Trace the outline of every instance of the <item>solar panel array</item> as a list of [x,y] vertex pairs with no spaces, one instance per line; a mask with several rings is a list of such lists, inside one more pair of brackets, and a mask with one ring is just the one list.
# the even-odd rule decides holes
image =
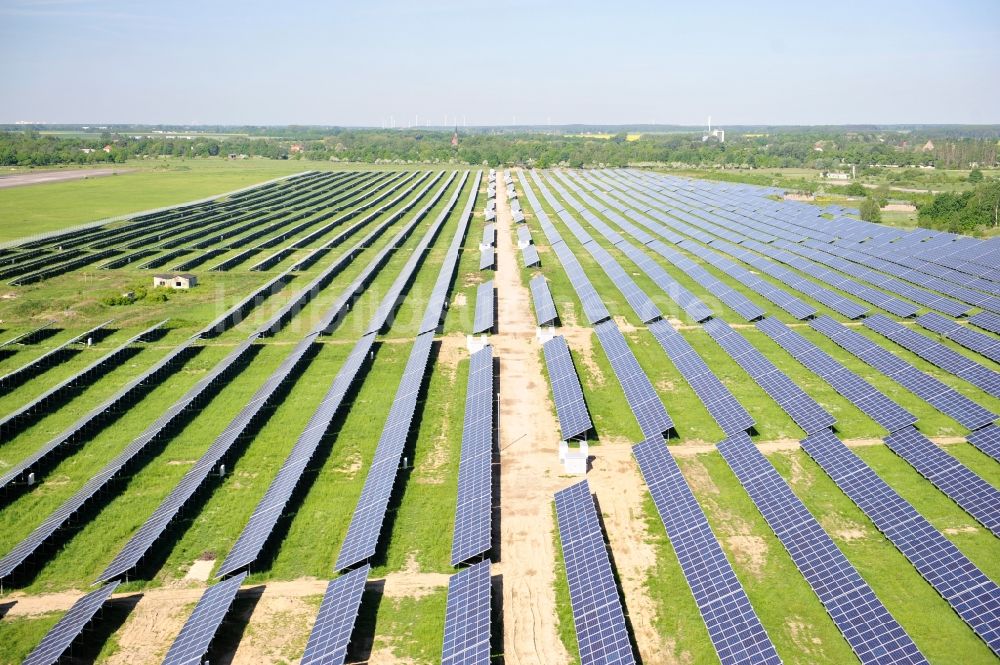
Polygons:
[[279,367],[265,382],[201,457],[184,476],[174,489],[162,502],[99,576],[98,581],[109,581],[123,575],[136,566],[158,539],[162,537],[168,526],[203,485],[211,473],[244,433],[261,411],[271,404],[275,393],[292,375],[315,341],[317,335],[311,334],[301,341],[283,361]]
[[66,614],[48,631],[39,644],[23,661],[23,665],[53,665],[58,662],[91,621],[118,586],[118,582],[102,587],[78,599]]
[[752,664],[777,664],[781,661],[724,552],[679,468],[662,440],[650,439],[632,447],[633,453],[702,617],[722,665]]
[[547,281],[543,275],[537,275],[530,280],[529,285],[534,306],[537,324],[540,326],[553,325],[556,321],[558,317],[555,305],[548,287]]
[[1000,334],[1000,315],[990,312],[981,312],[968,318],[969,323],[982,329],[996,334]]
[[713,418],[727,435],[745,431],[754,426],[754,420],[727,388],[710,369],[684,337],[665,321],[658,321],[648,325],[648,330],[652,333],[678,370],[694,391]]
[[218,629],[230,608],[246,575],[245,572],[209,587],[198,602],[193,612],[170,647],[162,665],[199,665],[203,657],[208,651]]
[[995,460],[1000,462],[1000,427],[992,424],[971,433],[966,437],[967,441],[975,447]]
[[822,433],[803,440],[802,447],[823,469],[855,504],[871,519],[874,524],[899,550],[994,652],[1000,654],[1000,588],[991,580],[950,541],[937,530],[832,433]]
[[772,397],[791,418],[807,433],[818,431],[834,426],[835,419],[790,379],[739,333],[731,328],[724,320],[715,318],[703,323],[704,328],[727,354],[735,360],[768,395]]
[[458,485],[451,562],[455,566],[487,552],[492,548],[492,511],[493,505],[492,486],[493,476],[492,471],[494,432],[494,411],[495,397],[492,347],[488,345],[471,355],[467,387],[458,478]]
[[408,438],[419,392],[424,379],[434,337],[433,333],[424,333],[416,338],[380,438],[360,497],[336,562],[335,570],[342,571],[371,557],[376,549],[405,444]]
[[915,322],[922,327],[938,334],[957,343],[962,346],[996,362],[1000,363],[1000,340],[985,334],[978,332],[960,324],[956,321],[932,312],[929,312],[917,318]]
[[71,338],[14,370],[0,377],[0,389],[10,391],[63,362],[71,355],[80,349],[73,348],[78,342],[84,342],[95,333],[107,326],[112,321],[107,321],[88,331]]
[[543,343],[542,347],[547,371],[552,389],[562,439],[567,440],[582,436],[594,428],[587,407],[578,375],[575,368],[569,348],[563,336],[557,335]]
[[442,665],[488,665],[490,661],[490,621],[491,605],[490,560],[485,560],[451,576],[449,580],[445,617],[442,659]]
[[[519,179],[532,206],[553,251],[557,257],[582,304],[584,313],[590,324],[594,325],[610,318],[610,313],[597,293],[578,260],[562,239],[560,235],[542,208],[532,189],[524,178],[523,172],[519,172]],[[538,182],[538,175],[532,170],[531,175]]]
[[[250,565],[256,560],[282,514],[283,509],[291,497],[304,471],[346,398],[356,383],[360,370],[373,350],[376,339],[375,330],[381,329],[387,310],[380,306],[368,327],[371,332],[361,336],[342,365],[327,392],[249,519],[241,534],[220,567],[218,576],[223,576]],[[472,213],[477,189],[483,175],[479,172],[473,184],[472,193],[459,219],[455,235],[443,261],[421,323],[420,333],[432,337],[441,320],[447,295]],[[395,301],[394,286],[383,300]]]
[[132,352],[133,345],[146,341],[166,324],[168,320],[164,320],[134,336],[65,379],[48,388],[41,394],[22,406],[8,413],[0,419],[0,438],[16,434],[52,412],[53,405],[57,408],[68,395],[92,384],[106,374],[115,362],[119,362]]
[[328,584],[302,658],[301,665],[342,665],[346,659],[347,651],[359,610],[370,567],[366,565],[342,575]]
[[921,372],[899,357],[865,336],[844,326],[828,316],[821,316],[809,322],[813,328],[830,338],[839,346],[889,377],[962,425],[972,430],[985,426],[998,418],[995,414],[933,377]]
[[492,279],[478,284],[473,326],[471,331],[475,334],[492,331],[494,327],[496,318],[494,283]]
[[600,343],[624,392],[625,396],[645,438],[666,435],[673,427],[673,422],[645,372],[639,364],[614,320],[596,324],[594,328]]
[[588,484],[585,480],[554,494],[560,540],[578,643],[581,665],[611,665],[635,663],[625,623],[622,606],[598,517]]
[[922,663],[926,661],[906,632],[891,615],[861,576],[769,462],[746,435],[736,435],[718,444],[718,449],[796,565],[862,663]]
[[921,334],[912,329],[882,315],[877,315],[864,320],[865,326],[940,368],[973,384],[994,397],[1000,397],[1000,373],[986,367],[940,343]]
[[755,326],[766,334],[803,365],[823,379],[839,393],[879,424],[890,432],[909,426],[916,422],[917,418],[861,377],[854,373],[803,336],[771,316],[758,321]]
[[940,448],[911,426],[893,433],[885,439],[886,445],[909,463],[920,473],[994,534],[1000,538],[1000,491],[955,458]]
[[215,388],[222,378],[242,361],[248,355],[254,339],[248,339],[232,351],[158,418],[138,437],[99,471],[77,492],[52,513],[33,531],[0,560],[0,579],[8,577],[43,546],[55,533],[61,529],[103,489],[140,455],[147,446],[169,434],[171,423],[182,414],[197,404],[199,398],[210,389]]

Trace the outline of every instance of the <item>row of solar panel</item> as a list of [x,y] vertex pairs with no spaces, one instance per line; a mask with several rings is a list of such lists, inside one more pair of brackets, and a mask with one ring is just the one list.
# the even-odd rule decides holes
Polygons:
[[[257,559],[299,482],[304,469],[314,454],[349,392],[354,388],[361,368],[371,354],[375,341],[375,331],[383,327],[388,311],[380,306],[368,327],[369,332],[359,339],[338,372],[319,406],[294,446],[218,571],[218,576],[224,576],[250,565]],[[438,277],[427,304],[419,332],[421,336],[432,338],[440,322],[462,243],[468,228],[482,172],[476,177],[468,203],[459,218],[455,236],[443,260]],[[393,287],[382,303],[394,302],[399,294]],[[443,211],[437,221],[443,220],[447,211]]]

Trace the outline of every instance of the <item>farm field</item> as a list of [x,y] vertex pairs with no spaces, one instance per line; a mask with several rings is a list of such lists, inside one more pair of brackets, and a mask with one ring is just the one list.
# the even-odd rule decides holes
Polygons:
[[[349,663],[436,663],[446,657],[465,618],[473,663],[592,663],[590,648],[613,642],[622,663],[716,663],[725,649],[754,650],[756,662],[815,663],[873,662],[880,648],[931,662],[996,663],[1000,617],[1000,248],[992,241],[858,223],[832,201],[819,206],[780,200],[780,190],[631,169],[472,169],[427,165],[384,168],[262,160],[169,161],[118,176],[0,190],[0,243],[67,230],[0,248],[0,663],[19,663],[80,617],[65,643],[77,660],[101,663],[156,663],[183,647],[215,663],[309,662],[324,629]],[[164,206],[161,211],[78,229],[79,224]],[[195,275],[196,287],[172,290],[178,276]],[[727,630],[754,637],[725,644]]]

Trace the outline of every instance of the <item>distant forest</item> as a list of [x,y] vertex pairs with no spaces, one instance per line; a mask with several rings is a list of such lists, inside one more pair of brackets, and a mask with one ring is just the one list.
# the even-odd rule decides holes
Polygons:
[[902,128],[859,127],[789,127],[727,128],[725,142],[703,141],[700,130],[632,127],[628,132],[596,127],[458,129],[458,147],[452,145],[453,132],[436,129],[404,129],[398,130],[290,127],[274,128],[244,128],[211,127],[185,128],[109,127],[105,131],[83,130],[79,126],[45,127],[46,131],[75,132],[63,134],[42,133],[39,127],[20,128],[7,125],[0,132],[0,165],[43,166],[61,164],[121,163],[129,159],[164,156],[183,157],[225,157],[230,155],[279,159],[362,162],[414,162],[573,167],[643,165],[744,168],[797,167],[828,169],[881,165],[948,168],[993,167],[998,161],[1000,126],[941,126]]

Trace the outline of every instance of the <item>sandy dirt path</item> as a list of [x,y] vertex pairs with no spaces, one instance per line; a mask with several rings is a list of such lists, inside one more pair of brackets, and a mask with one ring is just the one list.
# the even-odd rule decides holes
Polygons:
[[508,665],[558,665],[569,661],[568,655],[558,636],[554,592],[553,494],[573,481],[562,476],[558,460],[559,434],[543,372],[528,289],[520,282],[518,250],[513,240],[513,222],[503,177],[497,174],[497,270],[494,278],[498,296],[498,334],[490,337],[500,364],[500,426],[499,444],[501,451],[501,562],[495,567],[503,580],[504,643],[505,661]]
[[14,175],[0,176],[0,189],[81,179],[129,173],[134,169],[99,168],[101,169],[80,169],[23,173]]

